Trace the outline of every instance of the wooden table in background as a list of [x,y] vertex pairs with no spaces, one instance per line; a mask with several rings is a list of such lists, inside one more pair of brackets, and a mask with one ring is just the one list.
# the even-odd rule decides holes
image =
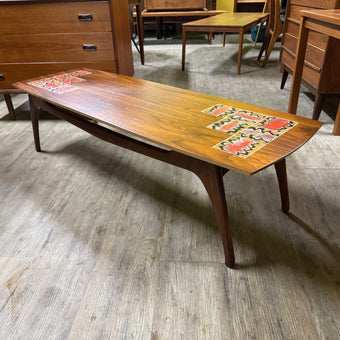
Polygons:
[[238,63],[238,73],[240,75],[241,67],[243,40],[244,33],[246,32],[259,23],[268,20],[268,14],[258,13],[224,13],[215,16],[199,20],[186,23],[182,25],[182,72],[185,68],[186,31],[196,31],[214,33],[224,33],[231,32],[240,34],[239,40]]
[[[295,65],[292,82],[288,111],[293,114],[296,114],[298,100],[302,77],[304,63],[306,51],[308,36],[310,30],[324,34],[335,38],[340,39],[340,10],[301,10],[301,21]],[[339,104],[333,130],[333,135],[340,135],[340,104]]]
[[[36,150],[41,151],[38,126],[39,107],[59,117],[105,141],[191,171],[199,177],[206,189],[213,205],[222,239],[226,265],[231,268],[235,267],[235,262],[223,181],[223,175],[231,169],[246,175],[251,175],[271,165],[275,165],[276,173],[278,178],[283,211],[287,212],[289,208],[288,190],[285,158],[304,144],[320,127],[321,123],[310,119],[225,99],[125,76],[95,70],[85,69],[70,71],[61,75],[47,76],[13,84],[30,95],[31,114]],[[229,120],[225,121],[232,124],[229,130],[219,121],[228,114]],[[246,136],[245,126],[254,137]],[[224,144],[223,149],[215,146]],[[242,130],[243,135],[237,134]]]

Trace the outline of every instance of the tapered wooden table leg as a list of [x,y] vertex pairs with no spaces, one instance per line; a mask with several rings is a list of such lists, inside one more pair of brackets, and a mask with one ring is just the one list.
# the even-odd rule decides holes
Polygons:
[[12,120],[15,120],[16,119],[15,112],[11,98],[10,94],[5,93],[4,96],[5,101],[10,115],[12,118]]
[[40,144],[39,129],[39,111],[40,111],[39,107],[35,104],[35,100],[33,96],[29,95],[30,111],[32,125],[34,138],[35,146],[36,151],[40,152],[41,150]]
[[229,223],[229,219],[226,200],[224,187],[223,182],[223,169],[217,166],[210,165],[212,166],[206,168],[206,170],[202,172],[197,174],[201,180],[207,191],[212,203],[215,213],[221,236],[224,250],[225,258],[225,263],[227,267],[231,268],[235,268],[235,260],[230,227]]
[[283,159],[276,163],[275,164],[275,168],[279,184],[280,192],[282,207],[282,211],[286,213],[289,211],[289,199],[288,184],[286,168],[286,164],[285,159]]

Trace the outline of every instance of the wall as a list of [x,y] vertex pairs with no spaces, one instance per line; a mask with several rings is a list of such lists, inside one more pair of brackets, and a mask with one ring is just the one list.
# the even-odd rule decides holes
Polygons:
[[234,0],[217,0],[216,3],[216,9],[230,11],[228,12],[233,12],[234,6]]

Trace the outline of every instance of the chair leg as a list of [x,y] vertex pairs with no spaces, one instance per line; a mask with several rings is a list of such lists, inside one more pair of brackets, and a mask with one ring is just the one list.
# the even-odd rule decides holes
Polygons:
[[136,6],[136,13],[137,25],[138,35],[138,39],[140,54],[141,64],[144,65],[144,28],[143,19],[141,15],[141,11],[140,6],[138,3]]
[[255,46],[258,40],[261,29],[263,25],[263,22],[260,22],[259,25],[255,40],[254,44]]
[[225,47],[226,37],[226,32],[224,32],[223,35],[223,47]]
[[322,108],[323,102],[324,104],[325,95],[323,94],[317,93],[315,99],[315,101],[313,111],[313,115],[312,119],[314,120],[318,120],[319,119]]
[[11,98],[10,94],[6,93],[5,95],[4,93],[4,97],[7,107],[7,108],[12,119],[13,120],[17,119],[16,118],[15,112]]
[[161,17],[156,17],[156,35],[157,39],[161,39],[162,37],[162,31],[161,33],[162,29],[161,31],[162,22]]
[[283,71],[281,83],[280,89],[284,89],[285,84],[287,80],[288,75],[288,71],[287,71],[284,69]]
[[279,34],[275,34],[277,35],[272,35],[272,36],[269,43],[268,47],[266,51],[265,56],[263,63],[262,67],[263,66],[265,66],[268,60],[272,50],[278,38]]
[[263,52],[267,50],[268,45],[270,41],[270,36],[269,32],[266,31],[265,37],[263,42],[259,53],[258,58],[257,60],[259,61],[261,59]]
[[213,32],[209,32],[208,41],[208,42],[211,46],[212,42],[212,41],[214,37],[214,33]]

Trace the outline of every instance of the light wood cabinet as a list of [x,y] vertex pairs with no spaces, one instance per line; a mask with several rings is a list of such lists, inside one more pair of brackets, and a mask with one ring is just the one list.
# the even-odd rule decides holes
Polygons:
[[[317,119],[320,114],[325,96],[333,94],[340,94],[340,40],[315,32],[310,32],[307,47],[302,79],[302,82],[307,89],[315,95],[315,100],[313,118]],[[281,88],[284,87],[288,74],[292,74],[295,66],[295,60],[298,40],[300,21],[301,17],[300,10],[317,9],[340,9],[340,0],[290,0],[287,5],[283,39],[281,49],[281,69],[283,73]]]
[[104,0],[98,1],[64,0],[6,1],[0,0],[0,92],[4,93],[11,92],[12,84],[17,81],[42,75],[75,68],[86,67],[122,74],[133,75],[133,65],[130,35],[130,27],[127,1]]

